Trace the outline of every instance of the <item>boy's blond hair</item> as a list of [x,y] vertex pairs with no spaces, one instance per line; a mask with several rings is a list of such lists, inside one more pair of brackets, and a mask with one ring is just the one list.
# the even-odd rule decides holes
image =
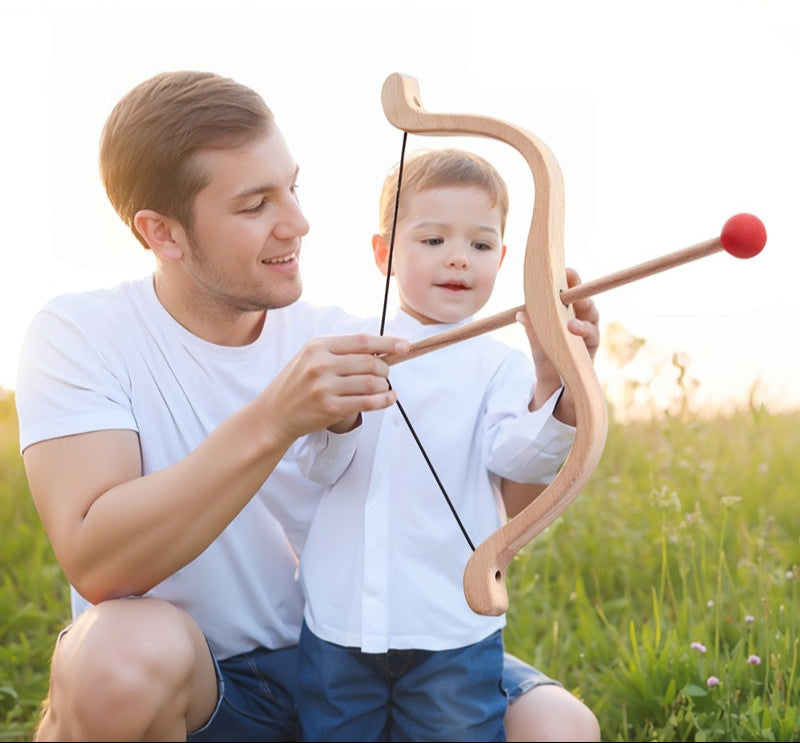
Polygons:
[[[504,180],[493,166],[475,153],[453,148],[438,150],[427,149],[416,151],[404,161],[403,167],[398,219],[404,217],[404,200],[423,191],[436,188],[473,186],[485,191],[492,201],[492,206],[499,206],[501,221],[501,236],[504,231],[508,206],[508,191]],[[397,164],[389,173],[384,182],[380,198],[379,226],[381,235],[388,240],[391,235],[394,217],[399,169]]]

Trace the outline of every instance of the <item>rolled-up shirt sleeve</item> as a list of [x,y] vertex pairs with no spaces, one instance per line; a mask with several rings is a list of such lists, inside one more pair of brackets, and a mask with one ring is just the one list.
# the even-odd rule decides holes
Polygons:
[[558,390],[538,409],[532,412],[528,411],[516,417],[506,418],[492,429],[486,449],[487,468],[501,477],[517,482],[547,484],[552,481],[569,453],[575,438],[575,428],[557,420],[552,414],[564,388]]

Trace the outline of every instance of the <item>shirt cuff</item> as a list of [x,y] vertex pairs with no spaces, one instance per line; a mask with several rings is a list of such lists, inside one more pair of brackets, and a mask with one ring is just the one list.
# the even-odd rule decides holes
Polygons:
[[519,482],[538,483],[549,483],[555,476],[560,466],[568,455],[574,441],[576,428],[556,419],[552,413],[563,391],[563,387],[554,392],[542,406],[535,411],[527,412],[518,418],[505,422],[495,438],[489,460],[489,469],[502,477]]
[[307,435],[297,448],[297,463],[302,473],[311,480],[323,484],[332,484],[342,475],[354,457],[361,429],[361,424],[346,433],[336,433],[326,430],[314,432]]

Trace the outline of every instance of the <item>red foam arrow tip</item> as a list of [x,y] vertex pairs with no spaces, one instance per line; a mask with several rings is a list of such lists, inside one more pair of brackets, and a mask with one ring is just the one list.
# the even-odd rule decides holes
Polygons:
[[767,235],[765,226],[758,217],[748,213],[741,213],[731,217],[725,222],[720,235],[720,240],[724,249],[732,255],[738,258],[750,258],[760,253],[766,243]]

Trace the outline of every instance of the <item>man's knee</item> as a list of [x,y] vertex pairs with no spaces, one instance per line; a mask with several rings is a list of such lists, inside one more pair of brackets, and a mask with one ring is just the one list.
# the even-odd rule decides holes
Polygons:
[[122,599],[103,603],[91,608],[61,636],[53,656],[49,708],[40,727],[43,741],[48,729],[97,738],[106,730],[137,737],[171,706],[171,715],[182,720],[186,716],[197,660],[198,644],[203,652],[208,653],[202,633],[186,614],[172,605],[149,599]]

